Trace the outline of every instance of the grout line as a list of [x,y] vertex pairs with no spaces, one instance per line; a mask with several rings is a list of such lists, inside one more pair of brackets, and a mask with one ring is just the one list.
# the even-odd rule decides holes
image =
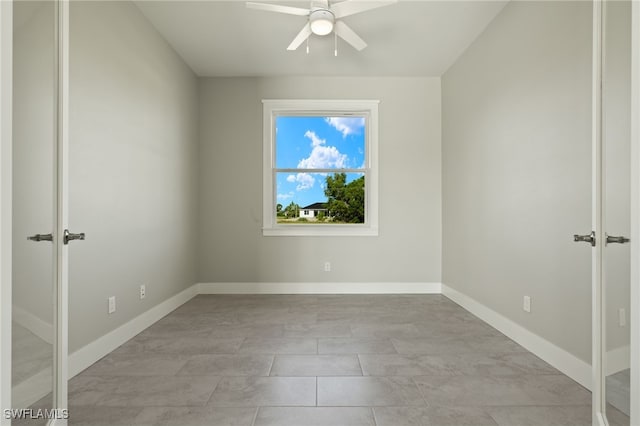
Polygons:
[[392,345],[392,346],[394,349],[396,353],[396,354],[400,354],[400,353],[394,342],[394,339],[392,338],[388,338],[388,339]]
[[375,407],[371,406],[372,407],[369,407],[372,413],[372,417],[374,422],[374,425],[377,426],[378,424],[378,422],[376,416],[376,412]]
[[359,366],[361,371],[361,375],[364,376],[365,376],[364,372],[364,368],[363,370],[361,361],[360,357],[360,354],[355,354],[358,361]]
[[424,406],[429,407],[430,405],[424,395],[424,394],[420,388],[420,386],[416,383],[415,378],[414,376],[410,376],[411,381],[413,384],[417,389],[424,403]]
[[251,424],[251,426],[255,426],[255,422],[256,422],[258,414],[260,407],[259,405],[258,407],[256,407]]
[[315,394],[316,398],[316,402],[315,406],[318,407],[318,378],[316,375],[316,390]]
[[272,357],[272,359],[271,364],[267,373],[267,377],[270,377],[273,369],[273,367],[275,363],[276,354],[275,353]]
[[219,379],[215,386],[213,388],[205,404],[204,405],[205,407],[208,406],[211,401],[212,398],[215,391],[222,380],[224,378],[221,376],[216,376],[220,378]]

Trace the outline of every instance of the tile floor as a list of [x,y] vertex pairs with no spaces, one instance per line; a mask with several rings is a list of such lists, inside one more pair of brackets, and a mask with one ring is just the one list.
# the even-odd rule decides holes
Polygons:
[[70,425],[168,425],[325,426],[482,425],[518,426],[589,425],[591,416],[590,392],[444,297],[435,295],[203,295],[196,297],[69,381]]

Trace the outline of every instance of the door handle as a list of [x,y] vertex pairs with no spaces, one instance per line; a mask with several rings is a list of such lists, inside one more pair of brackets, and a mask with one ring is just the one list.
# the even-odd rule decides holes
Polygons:
[[596,243],[596,238],[595,233],[593,230],[590,234],[584,235],[574,235],[574,241],[577,242],[586,242],[590,243],[592,247],[595,247]]
[[53,241],[53,235],[51,234],[35,234],[35,235],[27,237],[27,240],[36,242],[45,241]]
[[64,232],[63,238],[63,242],[66,246],[69,242],[69,241],[76,240],[85,240],[85,233],[81,233],[73,234],[75,233],[70,233],[68,229],[65,229]]
[[630,242],[630,239],[622,236],[610,236],[606,234],[606,244],[612,243],[623,244]]

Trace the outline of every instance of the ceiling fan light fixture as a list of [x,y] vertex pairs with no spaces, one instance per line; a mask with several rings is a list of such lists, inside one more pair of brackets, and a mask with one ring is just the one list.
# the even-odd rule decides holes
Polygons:
[[310,13],[309,20],[310,28],[313,34],[320,36],[324,36],[329,34],[333,31],[335,19],[333,13],[328,10],[324,9],[318,9]]

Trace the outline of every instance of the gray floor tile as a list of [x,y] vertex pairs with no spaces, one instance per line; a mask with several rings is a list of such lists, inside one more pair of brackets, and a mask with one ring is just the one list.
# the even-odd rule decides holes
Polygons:
[[[70,388],[69,405],[90,405],[120,407],[169,406],[204,406],[209,399],[220,378],[211,376],[200,377],[148,376],[133,377],[127,376],[84,376],[93,380]],[[90,398],[84,390],[91,385]]]
[[81,375],[108,376],[145,376],[174,375],[187,363],[187,358],[183,356],[175,354],[158,354],[148,353],[143,355],[137,354],[109,354],[82,372]]
[[210,399],[209,405],[216,406],[236,407],[249,406],[316,406],[316,378],[308,377],[225,377],[219,383]]
[[460,354],[438,355],[377,355],[363,354],[359,356],[364,375],[381,376],[410,376],[433,375],[507,375],[530,374],[558,374],[557,370],[534,355],[527,353],[509,353],[505,354]]
[[214,355],[192,355],[177,374],[181,376],[198,376],[202,375],[217,376],[268,376],[273,360],[273,355],[255,354],[239,354],[223,355],[218,354]]
[[371,408],[365,407],[261,407],[258,412],[255,422],[255,426],[362,426],[376,426],[373,416]]
[[363,338],[324,338],[318,340],[318,354],[390,354],[397,353],[390,339]]
[[495,419],[499,426],[537,426],[541,425],[550,426],[580,426],[591,425],[592,412],[590,404],[581,406],[535,406],[487,407],[485,410]]
[[425,402],[414,382],[409,377],[318,377],[318,406],[423,406]]
[[270,373],[271,376],[289,376],[293,377],[298,376],[362,376],[362,371],[357,355],[277,355]]
[[82,406],[69,406],[68,426],[130,426],[134,424],[136,416],[144,409],[141,407],[120,407],[116,408],[112,407]]
[[68,381],[68,396],[69,406],[95,406],[98,402],[106,397],[114,378],[110,377],[96,376],[86,376],[81,374]]
[[485,412],[482,408],[474,407],[374,407],[374,413],[377,426],[498,426],[492,417]]
[[[215,338],[222,337],[243,337],[247,338],[252,337],[284,337],[284,326],[280,324],[232,324],[230,325],[223,325],[212,328],[210,336]],[[294,336],[297,337],[307,337],[305,336]]]
[[203,332],[189,333],[182,333],[176,336],[168,336],[143,334],[135,337],[121,346],[112,353],[116,354],[128,353],[172,353],[185,355],[202,354],[227,354],[237,352],[239,348],[245,339],[242,337],[220,338],[211,337],[211,331],[208,330]]
[[448,337],[454,335],[460,337],[500,336],[504,337],[500,332],[483,322],[478,320],[448,322],[450,321],[440,321],[428,320],[426,321],[418,321],[412,322],[419,330],[421,336],[434,337]]
[[76,415],[74,424],[145,425],[237,425],[266,424],[306,426],[315,424],[348,425],[374,424],[374,415],[378,426],[427,425],[530,425],[529,419],[543,419],[546,425],[576,425],[590,414],[590,393],[442,295],[199,295],[164,318],[70,381],[69,401]]
[[420,330],[413,324],[372,324],[360,323],[360,324],[351,324],[351,330],[353,337],[378,338],[405,337],[417,337],[421,336]]
[[466,406],[543,405],[589,405],[591,401],[591,394],[575,382],[564,375],[518,375],[516,376],[423,376],[414,378],[429,405],[438,406]]
[[315,324],[288,324],[284,326],[284,337],[291,337],[322,338],[331,337],[351,337],[351,331],[348,324],[344,323],[337,324],[329,323],[317,323]]
[[215,407],[207,406],[205,407],[148,407],[143,409],[133,420],[130,424],[132,426],[144,425],[163,426],[252,426],[256,414],[257,408],[253,407]]
[[313,338],[254,338],[246,338],[238,350],[239,353],[270,354],[317,354],[317,339]]
[[451,354],[474,353],[502,353],[525,352],[525,349],[513,341],[504,336],[475,336],[459,337],[454,335],[442,337],[392,338],[391,340],[398,353],[403,354]]

